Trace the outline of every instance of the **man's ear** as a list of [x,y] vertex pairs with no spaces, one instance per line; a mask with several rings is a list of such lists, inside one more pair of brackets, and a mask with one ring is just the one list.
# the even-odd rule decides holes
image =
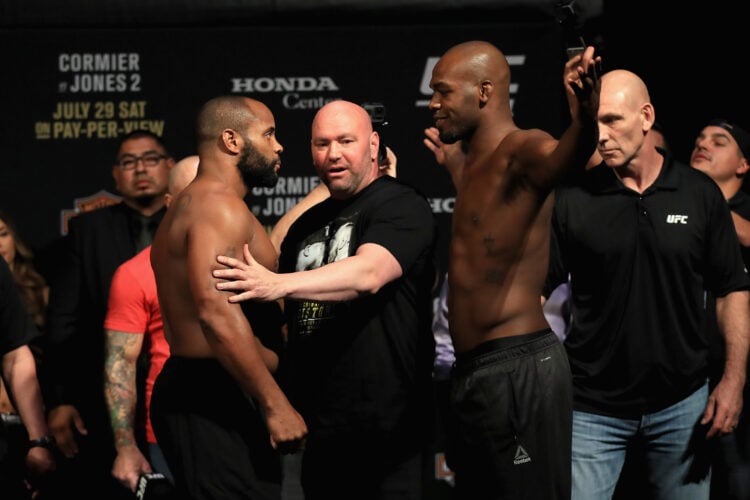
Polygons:
[[741,177],[745,176],[750,168],[750,163],[747,158],[743,157],[740,161],[740,165],[738,167],[736,171],[736,176]]
[[653,105],[650,103],[644,103],[640,110],[643,126],[642,124],[642,129],[645,135],[652,127],[655,122],[655,111]]
[[494,87],[493,83],[489,80],[483,80],[480,85],[480,99],[483,104],[486,104],[492,94]]
[[380,140],[379,135],[377,131],[373,131],[370,138],[370,152],[371,160],[377,164],[379,155],[379,148]]
[[239,153],[242,148],[241,138],[239,134],[235,131],[231,129],[223,129],[221,136],[222,142],[225,148],[231,152],[235,153]]

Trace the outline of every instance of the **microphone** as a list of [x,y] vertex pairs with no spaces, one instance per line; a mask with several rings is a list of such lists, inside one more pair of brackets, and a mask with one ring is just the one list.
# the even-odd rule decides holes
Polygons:
[[174,487],[168,478],[164,474],[158,473],[144,473],[139,476],[135,496],[139,500],[176,500]]

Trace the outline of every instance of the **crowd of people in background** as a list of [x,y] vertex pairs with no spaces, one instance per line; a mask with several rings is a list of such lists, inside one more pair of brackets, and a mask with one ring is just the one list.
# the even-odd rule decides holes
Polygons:
[[[322,183],[268,233],[246,204],[251,188],[276,185],[283,152],[272,110],[258,100],[236,95],[215,97],[201,106],[196,118],[196,153],[177,162],[160,136],[140,129],[120,138],[111,171],[121,202],[73,217],[51,275],[43,277],[10,214],[0,210],[0,497],[10,500],[77,498],[84,491],[109,500],[142,498],[205,499],[426,499],[425,462],[439,440],[453,475],[452,499],[574,499],[642,498],[705,500],[750,499],[750,424],[744,411],[750,328],[750,196],[742,188],[750,163],[750,133],[728,118],[712,119],[698,134],[688,163],[680,162],[668,147],[645,81],[624,68],[606,71],[593,46],[567,60],[561,75],[571,122],[560,136],[515,125],[510,107],[510,68],[502,50],[485,41],[468,41],[447,49],[432,70],[430,108],[434,123],[425,130],[424,144],[451,176],[456,192],[447,271],[437,265],[437,227],[425,196],[396,177],[394,152],[384,147],[365,107],[340,99],[320,107],[311,123],[310,158]],[[297,456],[299,469],[284,467]]]

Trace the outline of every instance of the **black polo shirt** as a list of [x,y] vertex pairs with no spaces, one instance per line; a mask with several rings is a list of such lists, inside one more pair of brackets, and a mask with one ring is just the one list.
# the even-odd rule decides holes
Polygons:
[[588,171],[556,191],[556,203],[553,215],[553,249],[550,260],[552,282],[560,282],[571,272],[573,324],[565,342],[573,375],[575,409],[620,417],[634,417],[665,408],[686,397],[706,382],[709,337],[701,325],[705,307],[704,289],[721,296],[749,287],[737,238],[727,204],[715,182],[704,173],[673,160],[667,155],[658,179],[642,194],[626,188],[611,169],[603,164]]

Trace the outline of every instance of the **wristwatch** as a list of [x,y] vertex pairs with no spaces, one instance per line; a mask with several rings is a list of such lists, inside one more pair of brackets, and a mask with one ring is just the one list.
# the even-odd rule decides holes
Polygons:
[[28,441],[28,448],[30,449],[36,447],[41,447],[46,448],[50,450],[55,447],[56,443],[54,436],[50,434],[48,434],[37,439],[33,439]]

